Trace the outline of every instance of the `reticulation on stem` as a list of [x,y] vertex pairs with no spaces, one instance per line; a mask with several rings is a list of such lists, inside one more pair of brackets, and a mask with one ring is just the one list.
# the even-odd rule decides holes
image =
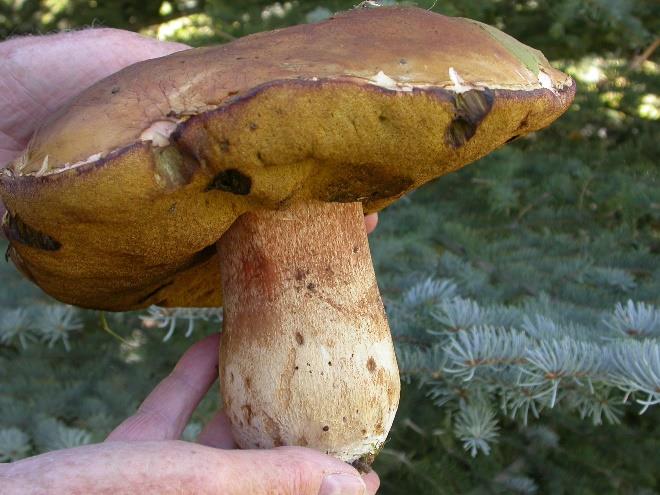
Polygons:
[[398,370],[389,328],[373,270],[360,203],[332,204],[315,202],[297,204],[283,210],[248,213],[239,218],[218,243],[220,253],[225,310],[220,357],[221,386],[226,410],[231,420],[236,441],[243,448],[265,448],[283,445],[308,446],[350,462],[372,455],[380,448],[391,426],[398,404],[400,386]]

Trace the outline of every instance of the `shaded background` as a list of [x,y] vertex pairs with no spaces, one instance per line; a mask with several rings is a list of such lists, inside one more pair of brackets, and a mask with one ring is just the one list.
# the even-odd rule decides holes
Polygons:
[[[578,94],[571,110],[550,128],[519,140],[459,172],[434,182],[382,213],[380,226],[371,239],[375,263],[398,347],[430,348],[427,321],[411,316],[412,323],[392,310],[430,277],[453,280],[459,293],[484,305],[503,304],[562,312],[587,325],[597,321],[601,312],[629,299],[660,304],[660,184],[658,172],[660,107],[657,51],[660,15],[657,1],[617,0],[442,1],[416,4],[447,15],[470,17],[495,26],[539,50],[578,80]],[[217,315],[211,312],[188,328],[186,315],[131,313],[108,315],[109,326],[129,344],[104,333],[98,314],[58,305],[21,279],[12,266],[0,267],[0,460],[8,460],[48,450],[101,440],[121,419],[130,413],[192,340],[218,329]],[[461,493],[660,494],[660,415],[656,407],[639,416],[639,408],[621,408],[604,397],[602,410],[612,410],[620,425],[595,425],[594,414],[583,420],[578,410],[548,410],[525,426],[501,413],[496,437],[490,444],[490,453],[472,457],[458,440],[453,422],[458,410],[444,404],[432,386],[444,370],[418,370],[402,366],[406,382],[395,427],[375,466],[382,478],[382,493]],[[301,1],[285,2],[200,0],[160,1],[0,0],[0,38],[90,26],[116,27],[197,46],[225,42],[250,33],[305,22],[315,22],[354,5],[345,1]],[[190,439],[217,407],[217,393],[209,394],[186,431]],[[161,342],[171,323],[174,333],[166,343]]]

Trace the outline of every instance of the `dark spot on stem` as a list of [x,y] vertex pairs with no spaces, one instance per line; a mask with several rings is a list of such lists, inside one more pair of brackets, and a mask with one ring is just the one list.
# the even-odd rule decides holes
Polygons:
[[330,431],[329,430],[329,426],[327,425],[322,428],[324,432]]
[[396,393],[395,389],[388,385],[387,390],[388,398],[390,402],[391,403],[393,403],[395,401],[396,397]]
[[246,405],[241,406],[241,408],[244,414],[246,421],[248,425],[251,425],[253,414],[251,407],[249,404],[244,404]]
[[[303,335],[299,332],[296,332],[295,337],[296,341],[298,344],[299,345],[303,345],[304,343],[304,339]],[[308,364],[309,366],[309,363]]]
[[369,357],[367,361],[367,368],[370,372],[374,372],[376,368],[376,364],[374,359],[372,358],[374,357]]
[[227,169],[217,174],[204,191],[219,190],[239,195],[246,195],[250,193],[252,183],[252,179],[248,176],[236,169]]
[[265,415],[263,419],[266,431],[272,440],[275,447],[285,445],[281,435],[280,425],[264,411],[262,411]]

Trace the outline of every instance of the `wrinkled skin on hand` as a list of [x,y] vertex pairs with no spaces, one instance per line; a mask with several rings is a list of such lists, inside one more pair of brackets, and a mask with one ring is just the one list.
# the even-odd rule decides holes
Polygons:
[[[236,450],[228,418],[221,410],[202,431],[196,443],[178,440],[198,404],[215,382],[218,362],[218,335],[213,335],[195,344],[186,352],[172,372],[154,390],[134,414],[118,426],[108,437],[104,443],[51,452],[9,464],[0,464],[0,483],[3,495],[58,494],[83,493],[160,495],[174,493],[241,495],[276,493],[286,495],[375,494],[379,484],[378,476],[373,472],[361,477],[353,467],[348,464],[310,449],[298,447],[284,447],[268,450]],[[352,483],[352,492],[346,487]]]
[[[0,106],[3,110],[0,120],[0,167],[4,167],[23,151],[37,126],[53,111],[84,89],[99,80],[133,63],[170,54],[189,47],[176,43],[164,43],[129,32],[112,29],[95,29],[44,36],[35,36],[16,38],[0,43],[0,59],[4,68],[0,74]],[[0,219],[6,210],[0,200]]]
[[161,42],[126,31],[111,29],[95,29],[44,36],[34,36],[11,39],[0,44],[0,57],[3,61],[3,70],[0,76],[0,106],[3,110],[0,120],[0,164],[4,165],[22,152],[36,127],[53,111],[93,83],[133,63],[162,56],[189,48],[182,44]]

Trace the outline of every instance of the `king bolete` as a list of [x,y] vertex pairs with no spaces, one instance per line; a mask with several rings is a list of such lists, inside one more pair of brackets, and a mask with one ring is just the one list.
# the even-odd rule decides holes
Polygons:
[[393,421],[399,398],[399,376],[391,337],[373,271],[362,214],[378,211],[415,188],[475,160],[515,138],[547,126],[567,109],[576,91],[573,79],[551,67],[543,55],[492,27],[466,19],[447,17],[416,8],[381,7],[344,12],[322,22],[253,35],[222,46],[192,49],[130,66],[88,88],[49,118],[34,135],[26,151],[0,175],[0,194],[8,209],[2,224],[10,243],[8,255],[26,276],[60,301],[89,308],[127,310],[151,306],[225,306],[220,371],[224,402],[238,444],[244,448],[299,444],[324,451],[349,462],[369,460],[384,441]]

